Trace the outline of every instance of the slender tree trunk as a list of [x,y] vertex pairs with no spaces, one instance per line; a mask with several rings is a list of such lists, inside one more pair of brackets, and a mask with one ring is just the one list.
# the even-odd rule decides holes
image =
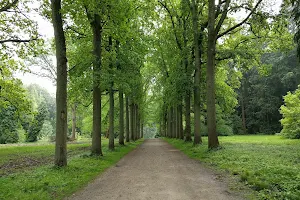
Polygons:
[[178,119],[177,106],[174,106],[174,131],[175,129],[174,134],[174,138],[178,138],[179,129],[178,128],[179,124]]
[[[113,72],[110,72],[110,79],[111,79],[109,89],[109,100],[110,104],[109,113],[109,144],[108,146],[110,150],[114,150],[114,114],[114,93],[113,88],[114,84],[113,79],[113,74],[111,74]],[[111,70],[113,69],[112,54],[111,56],[112,50],[112,46],[113,42],[112,40],[112,36],[109,36],[109,44],[110,62],[110,68]]]
[[244,134],[247,134],[246,122],[245,109],[244,100],[243,95],[241,99],[242,114],[242,120],[243,130]]
[[168,115],[167,120],[168,118],[168,123],[167,121],[168,127],[168,137],[171,138],[172,136],[172,126],[171,122],[172,118],[171,116],[172,110],[173,109],[169,108]]
[[119,139],[119,143],[120,145],[124,145],[124,101],[123,94],[122,90],[119,90],[119,99],[120,113],[119,126],[120,126],[119,130],[120,128]]
[[139,110],[137,105],[137,116],[136,114],[137,118],[137,138],[135,139],[140,139],[140,115]]
[[114,150],[114,95],[113,88],[113,84],[112,82],[109,90],[109,97],[110,101],[109,99],[110,104],[109,113],[109,148],[110,150]]
[[179,106],[179,112],[178,110],[179,114],[179,139],[183,139],[182,140],[184,139],[183,128],[183,115],[182,117],[183,113],[182,102]]
[[93,33],[93,49],[95,58],[93,68],[93,125],[92,146],[91,151],[93,155],[98,155],[102,156],[101,137],[101,95],[100,84],[101,62],[101,52],[102,54],[101,47],[102,40],[101,21],[100,17],[98,14],[94,14],[93,18],[91,22],[91,25]]
[[173,107],[171,107],[170,110],[170,124],[171,138],[174,138],[174,124],[173,126],[174,122],[174,116]]
[[167,135],[167,112],[164,106],[163,115],[163,136],[166,137]]
[[131,133],[130,137],[131,141],[134,141],[134,114],[135,116],[134,111],[134,105],[132,102],[130,105],[130,128],[131,126],[130,130],[131,129],[130,133]]
[[144,138],[144,123],[142,121],[141,126],[141,138]]
[[185,98],[185,118],[186,122],[185,133],[185,141],[190,142],[188,141],[192,141],[191,134],[191,116],[190,111],[191,113],[191,106],[190,99],[191,94],[189,90],[188,90],[186,95]]
[[198,26],[198,13],[196,5],[195,0],[192,0],[192,14],[193,28],[194,42],[195,62],[195,67],[194,88],[194,145],[196,145],[202,143],[202,142],[200,134],[200,110],[201,112],[200,103],[200,76],[201,68],[199,44],[199,36],[198,31],[199,33]]
[[129,127],[129,101],[127,95],[126,96],[125,100],[126,104],[125,106],[126,108],[126,130],[125,128],[126,134],[126,142],[129,142],[130,140],[129,132],[130,134]]
[[55,159],[54,164],[61,167],[67,165],[67,150],[66,146],[67,134],[67,63],[66,50],[65,37],[63,29],[63,23],[61,13],[61,0],[51,0],[52,15],[52,19],[54,30],[56,51],[57,67],[57,79],[56,102],[56,134],[55,155]]
[[72,107],[72,134],[71,139],[72,141],[76,139],[76,107],[77,107],[75,103]]
[[216,126],[216,118],[215,97],[215,55],[216,43],[215,22],[215,0],[209,0],[209,5],[208,26],[208,37],[207,58],[207,110],[207,114],[208,136],[208,148],[215,148],[219,146],[218,135],[217,137]]
[[177,123],[176,124],[177,133],[176,138],[179,139],[180,139],[180,134],[181,136],[180,129],[180,107],[179,109],[180,105],[178,105],[176,109],[177,109],[177,110],[176,114],[177,112],[176,119]]

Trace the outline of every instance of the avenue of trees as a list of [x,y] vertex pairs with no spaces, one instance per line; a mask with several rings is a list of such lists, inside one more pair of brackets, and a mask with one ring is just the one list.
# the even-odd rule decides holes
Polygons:
[[[63,0],[40,1],[18,0],[7,0],[0,3],[0,122],[0,143],[19,142],[20,131],[24,133],[26,142],[33,142],[43,137],[50,137],[56,141],[55,166],[67,166],[66,147],[67,140],[75,140],[78,134],[92,136],[91,154],[102,156],[101,135],[109,138],[109,149],[113,150],[116,137],[120,145],[143,137],[145,128],[156,125],[159,135],[191,141],[196,145],[202,143],[202,136],[208,136],[208,148],[215,148],[219,146],[218,135],[247,134],[272,134],[279,133],[290,138],[300,138],[300,126],[299,94],[300,74],[297,44],[300,40],[299,27],[300,15],[298,1],[284,0],[280,6],[276,0],[201,0],[159,0],[155,1],[135,0],[120,1],[116,0]],[[43,71],[40,75],[49,77],[57,84],[56,99],[37,85],[24,87],[19,79],[14,77],[14,71],[29,71],[31,66],[40,66]],[[55,36],[50,45],[40,38],[37,24],[31,17],[30,12],[35,12],[52,22]],[[57,59],[55,67],[51,60],[54,51]],[[278,10],[270,9],[276,5]]]

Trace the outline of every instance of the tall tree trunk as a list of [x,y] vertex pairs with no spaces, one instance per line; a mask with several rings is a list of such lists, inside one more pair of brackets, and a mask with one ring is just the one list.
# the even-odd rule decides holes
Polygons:
[[136,112],[137,114],[136,104],[133,104],[133,141],[136,141],[137,129],[137,117]]
[[177,106],[174,106],[174,131],[175,129],[174,133],[174,137],[177,138],[178,138],[179,129],[178,128],[179,124],[178,119]]
[[190,101],[191,99],[191,92],[188,90],[185,97],[185,119],[186,123],[185,132],[185,141],[190,142],[188,141],[192,141],[191,134],[191,105]]
[[[111,74],[113,72],[110,72],[110,77],[111,80],[109,88],[109,100],[110,104],[109,113],[109,148],[110,150],[114,150],[114,97],[113,84],[114,86],[113,78],[113,74]],[[109,36],[109,53],[111,54],[112,52],[112,38],[113,37]],[[110,55],[110,67],[111,71],[113,69],[112,56],[113,55]]]
[[194,42],[195,62],[195,67],[194,88],[194,145],[196,145],[202,143],[201,137],[200,134],[200,110],[201,112],[200,103],[200,76],[201,68],[199,44],[199,36],[198,31],[199,33],[198,26],[198,13],[196,5],[195,0],[192,0],[192,5],[191,3],[192,9],[192,14],[193,28]]
[[63,29],[63,23],[61,13],[61,0],[51,0],[52,15],[52,19],[54,30],[56,51],[57,67],[57,79],[56,102],[56,134],[55,155],[55,159],[54,164],[57,166],[67,166],[67,150],[66,146],[67,134],[67,65],[66,50],[65,37]]
[[131,141],[134,141],[134,123],[135,125],[134,120],[134,114],[135,116],[134,112],[135,114],[134,109],[134,105],[132,102],[130,105],[130,130],[131,128],[130,133],[131,133],[130,137]]
[[126,142],[129,142],[130,141],[129,132],[130,132],[129,129],[129,101],[127,95],[126,96],[125,100],[126,104],[125,102],[126,106],[125,104],[126,110],[126,126],[125,130],[126,134]]
[[219,146],[219,143],[217,134],[216,129],[216,118],[215,97],[215,55],[216,43],[215,22],[215,0],[209,0],[209,5],[208,26],[208,37],[207,58],[207,111],[207,115],[208,137],[208,148],[215,148]]
[[141,126],[141,138],[144,138],[144,123],[142,121]]
[[114,150],[114,96],[113,87],[113,83],[111,83],[111,85],[109,89],[109,100],[110,104],[109,113],[109,148],[110,150]]
[[167,119],[168,131],[167,130],[168,134],[168,137],[171,138],[172,136],[172,124],[171,123],[172,119],[171,112],[172,114],[172,110],[173,109],[169,108]]
[[241,98],[242,115],[242,122],[243,130],[244,134],[247,134],[246,121],[245,108],[243,95]]
[[162,118],[163,117],[162,128],[163,130],[162,129],[163,135],[163,137],[166,137],[167,135],[167,112],[165,106],[163,106],[163,114]]
[[98,155],[102,156],[101,135],[101,95],[100,84],[101,62],[101,52],[102,34],[101,20],[99,15],[98,14],[94,14],[93,19],[91,16],[89,17],[91,21],[91,26],[93,33],[93,51],[95,58],[93,66],[93,125],[92,146],[91,151],[93,155]]
[[72,107],[72,134],[71,139],[72,141],[76,139],[76,107],[77,107],[75,103]]
[[170,110],[170,134],[172,139],[174,136],[174,130],[173,127],[174,129],[173,123],[173,119],[174,115],[173,111],[173,107],[171,107]]
[[137,115],[136,113],[137,121],[137,135],[136,139],[140,139],[140,115],[138,105],[137,108]]
[[119,125],[120,129],[119,138],[119,143],[120,145],[124,145],[124,101],[123,94],[122,90],[119,90],[119,100],[120,112]]
[[184,139],[183,128],[183,109],[182,102],[179,106],[179,130],[180,136],[179,134],[179,139],[183,139],[182,140]]

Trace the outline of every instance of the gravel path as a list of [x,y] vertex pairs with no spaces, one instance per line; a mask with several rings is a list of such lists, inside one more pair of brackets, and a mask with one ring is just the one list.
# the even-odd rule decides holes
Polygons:
[[74,194],[66,199],[73,200],[150,200],[215,200],[226,200],[241,199],[231,193],[225,182],[221,182],[216,174],[209,169],[202,166],[200,162],[191,159],[164,141],[159,139],[149,139],[118,162],[116,166],[112,167],[92,182],[84,189]]

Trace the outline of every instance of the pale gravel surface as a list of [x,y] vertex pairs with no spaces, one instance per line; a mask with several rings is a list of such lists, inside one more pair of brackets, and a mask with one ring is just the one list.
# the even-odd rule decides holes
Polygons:
[[191,159],[161,139],[149,139],[133,151],[120,160],[115,166],[109,169],[96,179],[90,183],[87,187],[76,193],[66,199],[73,200],[151,200],[227,200],[242,199],[232,193],[228,188],[226,183],[219,180],[219,175],[215,174],[212,170],[205,168],[200,162]]

